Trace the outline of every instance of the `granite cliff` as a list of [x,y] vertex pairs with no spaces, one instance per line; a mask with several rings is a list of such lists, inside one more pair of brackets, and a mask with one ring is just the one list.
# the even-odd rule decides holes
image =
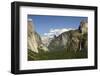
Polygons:
[[39,49],[41,49],[45,51],[49,51],[48,50],[43,44],[40,36],[35,30],[33,26],[34,26],[32,22],[32,20],[28,20],[28,42],[27,40],[28,44],[28,50],[30,50],[36,53],[39,53]]
[[57,51],[64,50],[64,49],[68,51],[72,50],[71,51],[73,50],[74,51],[80,50],[87,49],[87,36],[88,32],[87,34],[88,28],[87,29],[88,26],[87,21],[81,21],[79,26],[80,27],[75,30],[71,30],[63,33],[56,37],[56,35],[54,38],[50,43],[48,47],[50,49],[48,50],[55,51],[53,50]]

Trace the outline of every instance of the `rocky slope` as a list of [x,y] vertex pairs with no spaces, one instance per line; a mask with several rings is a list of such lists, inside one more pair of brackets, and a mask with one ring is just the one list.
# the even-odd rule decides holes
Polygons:
[[80,24],[79,28],[75,30],[71,30],[63,33],[56,37],[50,42],[49,47],[48,45],[49,50],[54,51],[59,51],[64,50],[71,51],[75,51],[75,53],[78,49],[79,50],[87,49],[87,36],[88,32],[87,34],[88,28],[87,29],[88,25],[87,21],[81,21]]
[[42,39],[42,42],[44,46],[48,47],[49,44],[52,39],[53,38],[45,37],[40,38]]

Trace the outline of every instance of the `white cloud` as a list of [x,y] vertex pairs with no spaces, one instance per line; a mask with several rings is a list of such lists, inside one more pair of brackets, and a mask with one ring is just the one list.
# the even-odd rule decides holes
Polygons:
[[29,17],[28,21],[32,21],[31,17],[30,19]]
[[75,29],[69,28],[62,28],[60,29],[50,29],[48,33],[44,33],[44,35],[50,38],[54,37],[55,34],[57,36],[66,31],[73,30]]
[[54,33],[49,31],[48,33],[44,33],[45,36],[52,38],[55,34]]

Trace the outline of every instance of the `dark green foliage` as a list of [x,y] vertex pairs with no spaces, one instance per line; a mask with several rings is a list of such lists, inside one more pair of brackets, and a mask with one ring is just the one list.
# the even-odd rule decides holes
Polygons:
[[76,59],[83,58],[87,58],[87,50],[85,49],[86,50],[76,51],[76,52],[71,50],[69,51],[62,49],[64,50],[58,51],[53,51],[47,52],[43,52],[43,50],[38,50],[41,52],[37,53],[32,52],[34,51],[28,50],[28,59],[29,61],[34,60],[50,60],[63,59]]

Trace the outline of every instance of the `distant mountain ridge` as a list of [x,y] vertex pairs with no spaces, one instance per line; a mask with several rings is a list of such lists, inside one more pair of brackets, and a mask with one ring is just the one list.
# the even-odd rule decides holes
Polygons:
[[49,50],[54,51],[52,50],[56,50],[56,51],[65,49],[66,50],[71,50],[75,51],[85,49],[87,49],[87,39],[88,41],[87,37],[88,33],[87,34],[88,28],[88,23],[85,21],[81,21],[78,29],[74,30],[72,30],[65,32],[61,34],[57,37],[55,35],[55,38],[50,42],[49,47],[48,45]]

